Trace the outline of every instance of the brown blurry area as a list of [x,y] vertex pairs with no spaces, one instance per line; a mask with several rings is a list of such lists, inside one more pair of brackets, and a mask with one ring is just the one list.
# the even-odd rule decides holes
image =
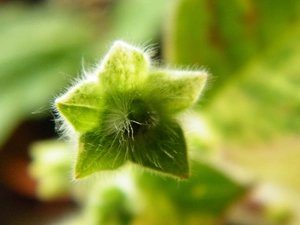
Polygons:
[[71,211],[75,210],[75,204],[65,199],[51,202],[40,202],[35,196],[36,182],[28,175],[28,166],[30,159],[28,152],[29,147],[34,141],[47,139],[55,136],[54,124],[50,118],[39,121],[25,121],[21,124],[19,126],[3,146],[0,151],[0,220],[2,225],[16,225],[20,224],[33,225],[44,224],[47,222],[57,219]]

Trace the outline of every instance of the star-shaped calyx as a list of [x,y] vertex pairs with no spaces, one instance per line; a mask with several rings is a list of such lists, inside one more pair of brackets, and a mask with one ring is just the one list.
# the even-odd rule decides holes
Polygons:
[[54,101],[59,114],[79,135],[78,153],[75,165],[75,178],[82,178],[99,171],[116,169],[128,161],[160,172],[184,179],[189,178],[189,169],[186,143],[182,129],[176,119],[176,115],[194,104],[198,98],[206,82],[207,74],[203,71],[179,71],[165,70],[151,67],[149,55],[140,49],[121,41],[116,41],[113,45],[100,65],[94,73],[87,76],[65,94]]

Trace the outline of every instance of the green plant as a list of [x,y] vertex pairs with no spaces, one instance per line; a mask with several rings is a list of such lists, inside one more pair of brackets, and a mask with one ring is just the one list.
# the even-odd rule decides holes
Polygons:
[[189,178],[189,170],[186,145],[184,135],[181,127],[176,120],[175,116],[196,102],[206,82],[207,74],[203,71],[181,71],[163,70],[159,68],[152,68],[149,55],[139,49],[121,41],[117,41],[93,74],[88,74],[66,93],[55,101],[58,112],[79,135],[78,140],[78,153],[75,168],[75,179],[82,178],[98,171],[115,169],[123,165],[127,160],[152,169],[184,179]]
[[[53,164],[47,164],[51,173],[42,173],[40,167],[45,167],[47,155],[51,154],[48,143],[36,145],[44,150],[39,152],[35,146],[32,152],[34,161],[31,166],[31,173],[39,182],[39,195],[46,200],[57,194],[69,192],[84,206],[81,214],[66,224],[86,223],[91,225],[95,224],[128,224],[137,223],[141,220],[146,221],[150,224],[166,224],[171,220],[173,224],[189,224],[190,217],[212,225],[217,222],[225,209],[248,190],[248,185],[240,182],[231,175],[226,174],[202,157],[200,150],[203,143],[199,138],[199,130],[190,131],[187,139],[184,129],[195,123],[200,127],[204,126],[198,117],[186,112],[198,99],[206,83],[207,75],[206,71],[174,70],[159,68],[151,65],[149,50],[145,51],[121,41],[116,41],[102,61],[93,72],[87,73],[73,86],[64,94],[55,100],[61,132],[69,136],[71,140],[77,142],[77,154],[74,167],[70,160],[61,158]],[[65,185],[63,181],[69,179],[68,170],[74,168],[74,178],[80,182],[80,178],[86,178],[90,184],[88,189],[83,185],[79,187]],[[71,158],[64,153],[70,150],[66,147],[58,149],[62,158]],[[193,146],[199,154],[189,157],[189,151],[187,147]],[[43,184],[49,180],[60,180],[50,187]],[[149,174],[149,170],[158,175],[169,175],[163,179]],[[107,175],[105,171],[117,170],[115,175]],[[127,169],[136,164],[140,165],[133,170]],[[175,178],[180,180],[180,189]],[[163,220],[161,213],[167,214]],[[103,175],[104,179],[96,175]]]
[[[96,178],[93,182],[91,190],[81,201],[85,203],[82,214],[69,224],[86,222],[90,224],[133,224],[141,218],[144,222],[149,217],[154,220],[151,224],[165,224],[172,220],[172,224],[193,224],[193,221],[201,221],[201,224],[216,224],[224,213],[226,209],[249,190],[248,182],[242,184],[239,179],[234,178],[232,170],[226,171],[211,163],[201,152],[203,141],[199,143],[199,134],[190,134],[187,143],[184,132],[181,126],[197,122],[196,116],[189,120],[183,116],[185,110],[196,102],[207,80],[207,75],[205,71],[180,71],[163,69],[152,66],[150,62],[150,56],[147,52],[121,41],[116,41],[102,61],[93,72],[87,73],[73,86],[64,94],[56,99],[55,103],[61,125],[61,131],[68,135],[77,142],[77,154],[74,169],[74,179],[86,178],[94,174],[118,169],[116,178],[105,178],[110,181],[107,187],[102,179]],[[149,176],[148,172],[131,172],[124,175],[120,167],[126,167],[127,161],[145,168],[182,179],[188,179],[188,183],[180,183],[179,191],[176,187],[173,179],[169,178],[165,181]],[[281,220],[288,221],[291,216],[290,210],[284,205],[270,217],[268,213],[273,210],[272,206],[266,208],[266,219],[276,223]],[[192,145],[198,153],[189,160],[188,156],[187,145]],[[124,179],[126,185],[134,186],[136,190],[133,194],[124,186]],[[193,162],[191,169],[198,172],[190,178],[190,170],[189,161]],[[162,207],[162,212],[170,215],[163,220],[160,211],[156,206]],[[142,204],[138,200],[140,193],[143,198]],[[80,192],[88,192],[84,189]],[[151,206],[154,200],[155,206]],[[72,167],[68,161],[69,168]]]
[[[29,167],[29,173],[37,180],[37,196],[44,201],[70,198],[77,203],[77,211],[73,216],[55,224],[73,225],[77,224],[98,225],[134,224],[153,225],[214,225],[218,224],[283,225],[299,224],[299,191],[300,183],[298,177],[299,165],[299,66],[300,2],[292,0],[283,1],[277,0],[254,1],[248,0],[202,0],[156,0],[150,1],[125,0],[112,2],[97,15],[97,21],[88,8],[69,12],[46,6],[27,8],[12,5],[1,10],[0,17],[1,39],[0,74],[1,98],[0,145],[5,143],[19,123],[30,118],[39,119],[48,114],[49,104],[76,74],[80,66],[80,59],[90,63],[101,57],[105,45],[117,39],[127,40],[137,46],[154,46],[158,50],[156,56],[167,67],[194,68],[194,72],[165,69],[151,64],[152,52],[120,42],[115,43],[102,62],[91,72],[86,72],[56,103],[61,132],[70,138],[71,144],[57,140],[34,143],[31,149],[32,162]],[[199,66],[204,66],[211,75],[200,101],[194,102],[198,97],[201,87],[193,89],[188,83],[187,78],[201,84]],[[9,162],[0,156],[1,164],[0,173]],[[20,135],[24,139],[33,132],[29,129]],[[187,100],[189,93],[193,93],[189,101],[178,101],[182,96]],[[178,90],[181,81],[187,90]],[[30,115],[32,111],[44,113]],[[14,173],[10,173],[12,178],[18,177]]]

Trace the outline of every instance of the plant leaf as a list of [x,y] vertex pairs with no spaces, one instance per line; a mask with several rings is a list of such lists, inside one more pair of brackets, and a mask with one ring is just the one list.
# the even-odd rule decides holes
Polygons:
[[138,176],[138,184],[146,200],[146,218],[152,218],[152,224],[169,224],[169,220],[174,224],[182,225],[197,224],[213,225],[218,223],[221,217],[227,212],[228,208],[244,195],[246,194],[249,189],[247,185],[240,182],[227,173],[226,174],[212,165],[197,159],[191,163],[191,169],[193,172],[188,180],[184,182],[178,182],[175,180],[167,178],[162,179],[162,178],[156,176],[152,176],[146,173],[141,176]]
[[129,40],[135,43],[143,44],[144,46],[145,42],[157,43],[158,38],[163,25],[164,18],[167,16],[166,12],[170,5],[173,0],[163,0],[165,1],[157,0],[146,1],[134,0],[125,0],[123,1],[116,2],[112,8],[110,20],[111,20],[111,29],[108,34],[109,40],[122,39]]
[[50,103],[54,96],[70,78],[65,74],[75,74],[78,69],[78,63],[86,51],[86,46],[94,42],[92,31],[86,20],[80,16],[72,14],[66,9],[62,14],[57,8],[41,7],[32,9],[13,4],[11,4],[0,9],[0,47],[1,51],[0,60],[0,104],[2,109],[0,112],[0,146],[19,123],[26,118],[33,118],[32,113],[35,112],[34,118],[41,117],[50,116],[48,112],[50,108]]
[[300,46],[299,42],[300,34],[300,19],[286,36],[276,43],[266,52],[252,61],[239,72],[240,80],[232,82],[230,87],[224,88],[221,95],[205,110],[205,114],[219,134],[222,140],[222,144],[233,158],[235,162],[254,173],[256,177],[282,183],[284,185],[299,189],[300,185],[299,179],[297,179],[300,168],[299,163],[300,157],[299,152],[300,116],[299,106],[300,98],[299,90],[300,82],[299,76],[300,72],[300,64],[298,63],[300,59]]
[[206,93],[212,103],[212,96],[216,97],[222,86],[231,84],[230,80],[236,79],[240,74],[238,72],[249,60],[267,49],[285,34],[294,27],[295,22],[299,19],[300,11],[300,1],[288,0],[286,2],[269,0],[254,2],[248,0],[244,1],[233,0],[212,2],[209,0],[200,1],[196,0],[181,0],[174,2],[174,7],[170,17],[167,21],[164,43],[165,47],[164,55],[167,61],[173,64],[206,66],[210,71],[210,73],[217,77],[212,87]]

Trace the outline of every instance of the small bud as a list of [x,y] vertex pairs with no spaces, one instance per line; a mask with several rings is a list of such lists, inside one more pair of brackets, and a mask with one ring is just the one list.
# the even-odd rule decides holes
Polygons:
[[55,105],[60,115],[79,135],[79,148],[75,168],[75,178],[82,178],[99,171],[116,169],[129,161],[147,168],[183,179],[189,178],[189,171],[187,149],[183,132],[176,119],[176,115],[194,104],[197,100],[206,82],[207,74],[203,71],[174,71],[150,68],[150,57],[140,49],[118,40],[110,50],[95,73],[88,77],[95,76],[95,79],[83,79],[80,83],[56,100]]

